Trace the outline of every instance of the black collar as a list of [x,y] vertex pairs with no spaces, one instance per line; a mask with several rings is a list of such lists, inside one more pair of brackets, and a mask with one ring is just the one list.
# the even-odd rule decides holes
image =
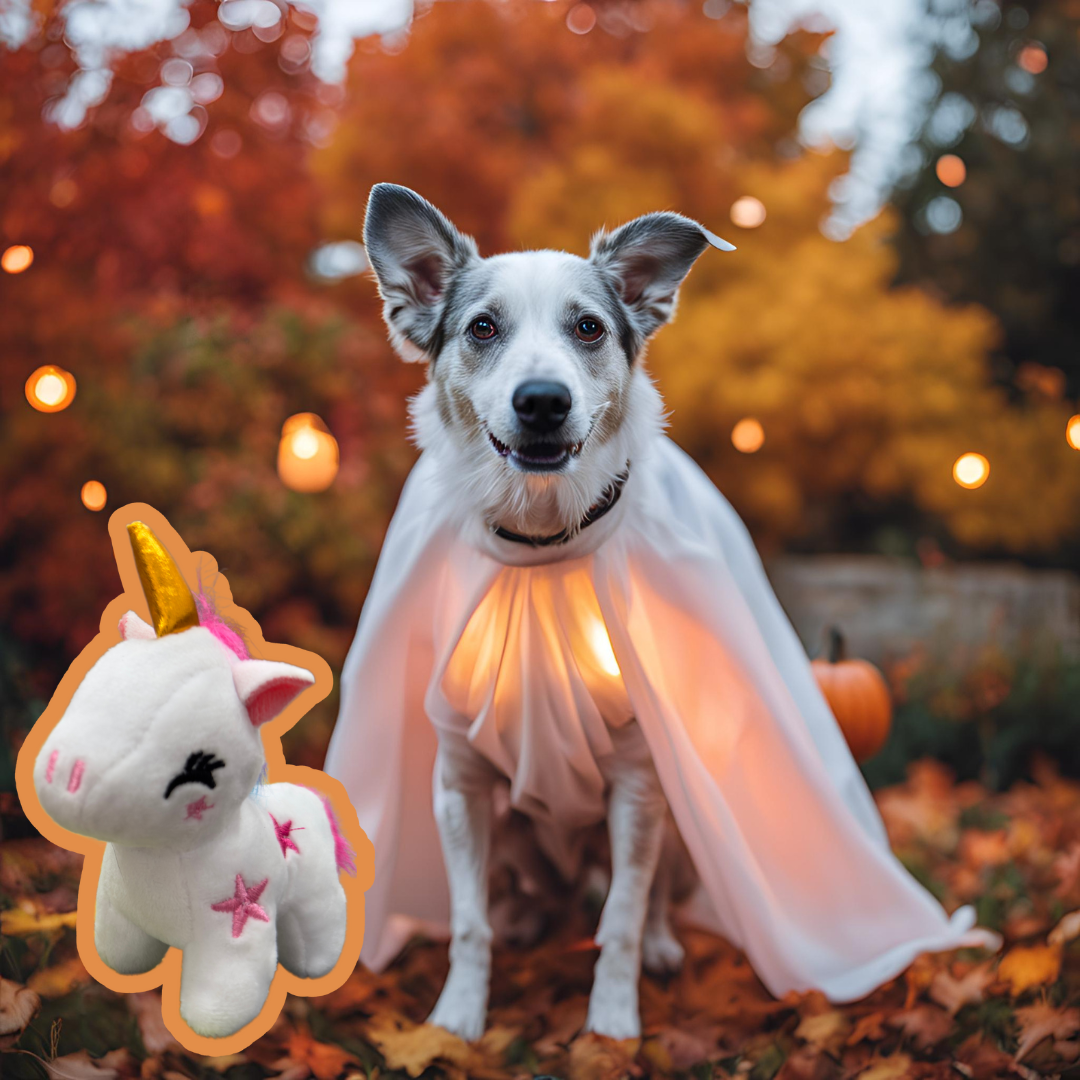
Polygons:
[[492,525],[491,529],[494,534],[505,540],[530,545],[534,547],[544,547],[564,544],[580,531],[597,521],[610,511],[619,500],[623,488],[629,476],[629,461],[625,470],[605,489],[600,498],[586,513],[574,533],[566,528],[555,534],[536,537],[519,534],[497,525]]

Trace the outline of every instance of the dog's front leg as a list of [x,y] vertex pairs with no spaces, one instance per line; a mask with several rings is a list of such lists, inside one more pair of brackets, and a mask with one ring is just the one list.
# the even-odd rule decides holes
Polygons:
[[641,967],[642,938],[650,891],[658,861],[665,822],[665,802],[659,780],[642,741],[619,750],[609,774],[610,787],[608,814],[612,868],[611,884],[595,940],[602,950],[596,966],[585,1029],[615,1038],[632,1038],[640,1036],[638,989]]
[[434,773],[434,807],[448,878],[451,906],[450,970],[442,993],[428,1021],[471,1041],[484,1034],[490,977],[492,932],[488,918],[488,865],[492,812],[492,792],[495,775],[490,765],[463,740],[440,738]]

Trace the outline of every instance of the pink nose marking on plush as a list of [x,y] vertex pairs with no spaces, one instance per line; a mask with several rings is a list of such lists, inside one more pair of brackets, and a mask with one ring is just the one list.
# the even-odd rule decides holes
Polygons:
[[78,789],[81,783],[85,767],[84,759],[77,759],[72,769],[67,789],[68,793],[75,793]]
[[46,782],[51,783],[54,775],[56,763],[60,752],[54,748],[49,757],[45,773],[45,778]]

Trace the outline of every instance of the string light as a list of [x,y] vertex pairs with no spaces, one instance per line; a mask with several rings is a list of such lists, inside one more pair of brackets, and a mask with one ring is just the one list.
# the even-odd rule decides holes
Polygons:
[[30,376],[25,385],[25,395],[30,405],[40,412],[49,413],[59,412],[68,407],[74,399],[76,388],[75,379],[70,373],[54,365],[45,365],[36,369]]
[[284,422],[279,448],[277,465],[279,476],[284,484],[296,492],[311,493],[326,490],[333,482],[339,469],[339,449],[336,441],[321,418],[311,413],[301,413],[290,417]]
[[1067,423],[1066,428],[1066,439],[1070,447],[1076,450],[1080,450],[1080,414],[1076,414],[1071,417]]
[[945,154],[938,158],[935,169],[939,181],[946,186],[952,188],[960,186],[966,180],[966,166],[961,158],[953,154]]
[[960,456],[953,465],[953,478],[958,485],[967,489],[974,489],[983,485],[988,478],[990,466],[986,457],[981,454],[973,452],[969,452]]
[[1024,70],[1031,74],[1041,74],[1048,67],[1048,58],[1044,47],[1037,43],[1029,43],[1020,50],[1017,59],[1018,65]]
[[746,417],[737,422],[731,433],[731,440],[734,447],[742,453],[748,454],[757,452],[764,443],[765,435],[763,427],[759,421],[751,417]]
[[96,512],[101,510],[105,507],[107,500],[107,492],[103,484],[95,479],[85,482],[81,489],[81,501],[86,508]]
[[35,256],[31,247],[24,245],[14,245],[7,248],[0,257],[0,267],[9,274],[19,274],[29,268]]
[[766,220],[766,208],[760,200],[752,196],[747,195],[739,198],[732,205],[730,211],[731,220],[736,226],[749,229],[759,227]]

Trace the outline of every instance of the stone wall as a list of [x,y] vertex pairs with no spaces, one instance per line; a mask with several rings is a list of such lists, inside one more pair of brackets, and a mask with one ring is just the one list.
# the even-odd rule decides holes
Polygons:
[[817,655],[823,646],[825,629],[835,624],[846,635],[852,653],[880,662],[906,655],[914,648],[974,653],[988,644],[1012,654],[1024,652],[1042,653],[1059,647],[1072,656],[1080,656],[1080,577],[1064,571],[1032,570],[1016,564],[954,564],[928,570],[909,560],[874,556],[784,556],[771,561],[767,568],[778,595],[811,655]]

